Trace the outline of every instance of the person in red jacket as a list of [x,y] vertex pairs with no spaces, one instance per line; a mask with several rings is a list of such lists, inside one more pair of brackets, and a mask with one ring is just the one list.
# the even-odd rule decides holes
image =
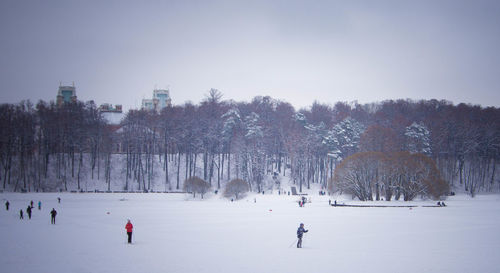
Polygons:
[[127,232],[128,238],[128,243],[131,244],[132,242],[132,234],[133,226],[130,220],[129,219],[125,227],[125,228]]

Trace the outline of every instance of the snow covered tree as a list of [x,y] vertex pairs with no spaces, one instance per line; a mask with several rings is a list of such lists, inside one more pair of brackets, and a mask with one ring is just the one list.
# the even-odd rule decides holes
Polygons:
[[233,135],[235,131],[236,130],[241,126],[241,122],[242,122],[240,113],[237,107],[232,107],[225,113],[220,117],[224,120],[222,134],[225,140],[229,141]]
[[406,139],[406,147],[409,152],[414,153],[422,153],[427,155],[431,155],[430,137],[430,133],[426,126],[422,123],[413,122],[410,126],[406,127],[405,133]]
[[[181,188],[182,181],[197,175],[211,183],[217,179],[217,187],[235,177],[248,181],[250,189],[260,190],[269,180],[265,177],[273,174],[290,175],[292,181],[300,189],[316,182],[323,188],[339,163],[359,151],[368,152],[381,151],[388,157],[379,165],[398,166],[392,162],[393,152],[407,150],[414,154],[432,155],[443,178],[452,188],[461,187],[472,195],[482,191],[498,191],[500,185],[497,172],[500,156],[500,109],[492,107],[484,108],[476,105],[460,104],[455,106],[451,102],[431,100],[427,101],[393,100],[368,105],[340,102],[331,106],[315,102],[311,107],[297,111],[288,103],[267,97],[256,96],[251,102],[222,101],[220,92],[212,88],[205,99],[198,104],[188,103],[163,109],[161,113],[133,110],[129,111],[120,128],[106,124],[95,104],[78,102],[61,105],[40,101],[34,110],[29,102],[0,105],[0,126],[3,130],[0,142],[0,182],[5,190],[68,189],[74,185],[75,189],[81,189],[81,182],[88,178],[106,181],[105,186],[111,188],[111,172],[118,164],[122,164],[123,173],[113,171],[113,176],[122,176],[124,190],[151,190],[160,185],[166,190],[173,188],[172,180],[176,180],[176,190]],[[403,195],[401,179],[391,176],[397,172],[380,167],[379,178],[372,190],[376,199],[379,194],[387,197]],[[156,178],[164,173],[159,185]],[[362,124],[371,125],[365,132]],[[163,172],[157,172],[157,166],[163,167]]]
[[358,149],[359,143],[361,136],[365,129],[364,125],[363,125],[354,119],[348,117],[342,121],[334,126],[327,134],[324,139],[324,143],[329,147],[331,154],[336,156],[340,160],[350,155],[355,153]]
[[221,117],[223,120],[222,134],[223,150],[227,155],[227,180],[231,179],[231,154],[238,154],[234,151],[238,151],[241,145],[234,145],[240,143],[242,138],[243,124],[240,112],[238,108],[233,105],[229,110],[224,113]]
[[265,168],[265,153],[263,149],[263,131],[260,125],[260,117],[254,111],[244,118],[245,137],[245,146],[242,155],[242,166],[241,166],[243,178],[244,179],[255,183],[259,192],[262,190],[262,184],[264,180]]

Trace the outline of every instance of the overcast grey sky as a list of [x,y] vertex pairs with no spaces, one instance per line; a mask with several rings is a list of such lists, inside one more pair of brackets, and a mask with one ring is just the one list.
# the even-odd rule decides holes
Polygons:
[[24,99],[54,101],[60,80],[67,85],[74,81],[79,99],[85,101],[92,99],[98,103],[123,104],[125,108],[140,106],[141,99],[152,95],[152,89],[169,87],[174,105],[189,101],[199,103],[210,88],[218,88],[227,100],[246,101],[257,95],[267,95],[290,102],[297,108],[311,105],[314,100],[324,103],[357,100],[362,103],[401,98],[424,99],[446,99],[456,103],[462,102],[500,107],[500,1],[289,1],[42,1],[2,0],[0,6],[0,102],[14,103]]

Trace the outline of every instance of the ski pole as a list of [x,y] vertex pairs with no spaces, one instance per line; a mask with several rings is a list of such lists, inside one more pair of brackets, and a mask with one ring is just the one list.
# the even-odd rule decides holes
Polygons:
[[291,245],[290,244],[289,248],[293,246],[297,241],[297,239],[295,239]]

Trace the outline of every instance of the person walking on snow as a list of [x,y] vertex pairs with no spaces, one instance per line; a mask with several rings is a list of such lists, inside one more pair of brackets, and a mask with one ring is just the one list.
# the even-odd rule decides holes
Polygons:
[[24,219],[23,215],[23,211],[21,208],[20,213],[20,219]]
[[127,220],[127,224],[126,224],[125,228],[127,232],[128,238],[128,243],[131,244],[132,242],[132,236],[133,226],[130,220]]
[[30,203],[31,208],[34,208],[33,201],[32,199]]
[[9,209],[9,205],[10,205],[9,201],[6,201],[5,205],[6,207],[7,212]]
[[26,210],[26,211],[28,215],[29,219],[31,219],[31,216],[32,210],[31,206],[28,206]]
[[51,224],[55,224],[56,219],[57,211],[53,208],[51,212],[50,211],[51,219]]
[[41,206],[42,204],[40,200],[38,203],[38,209],[41,210]]
[[304,229],[304,225],[305,224],[301,223],[297,231],[297,235],[298,239],[297,244],[297,248],[302,248],[302,241],[303,233],[307,233],[309,231]]

